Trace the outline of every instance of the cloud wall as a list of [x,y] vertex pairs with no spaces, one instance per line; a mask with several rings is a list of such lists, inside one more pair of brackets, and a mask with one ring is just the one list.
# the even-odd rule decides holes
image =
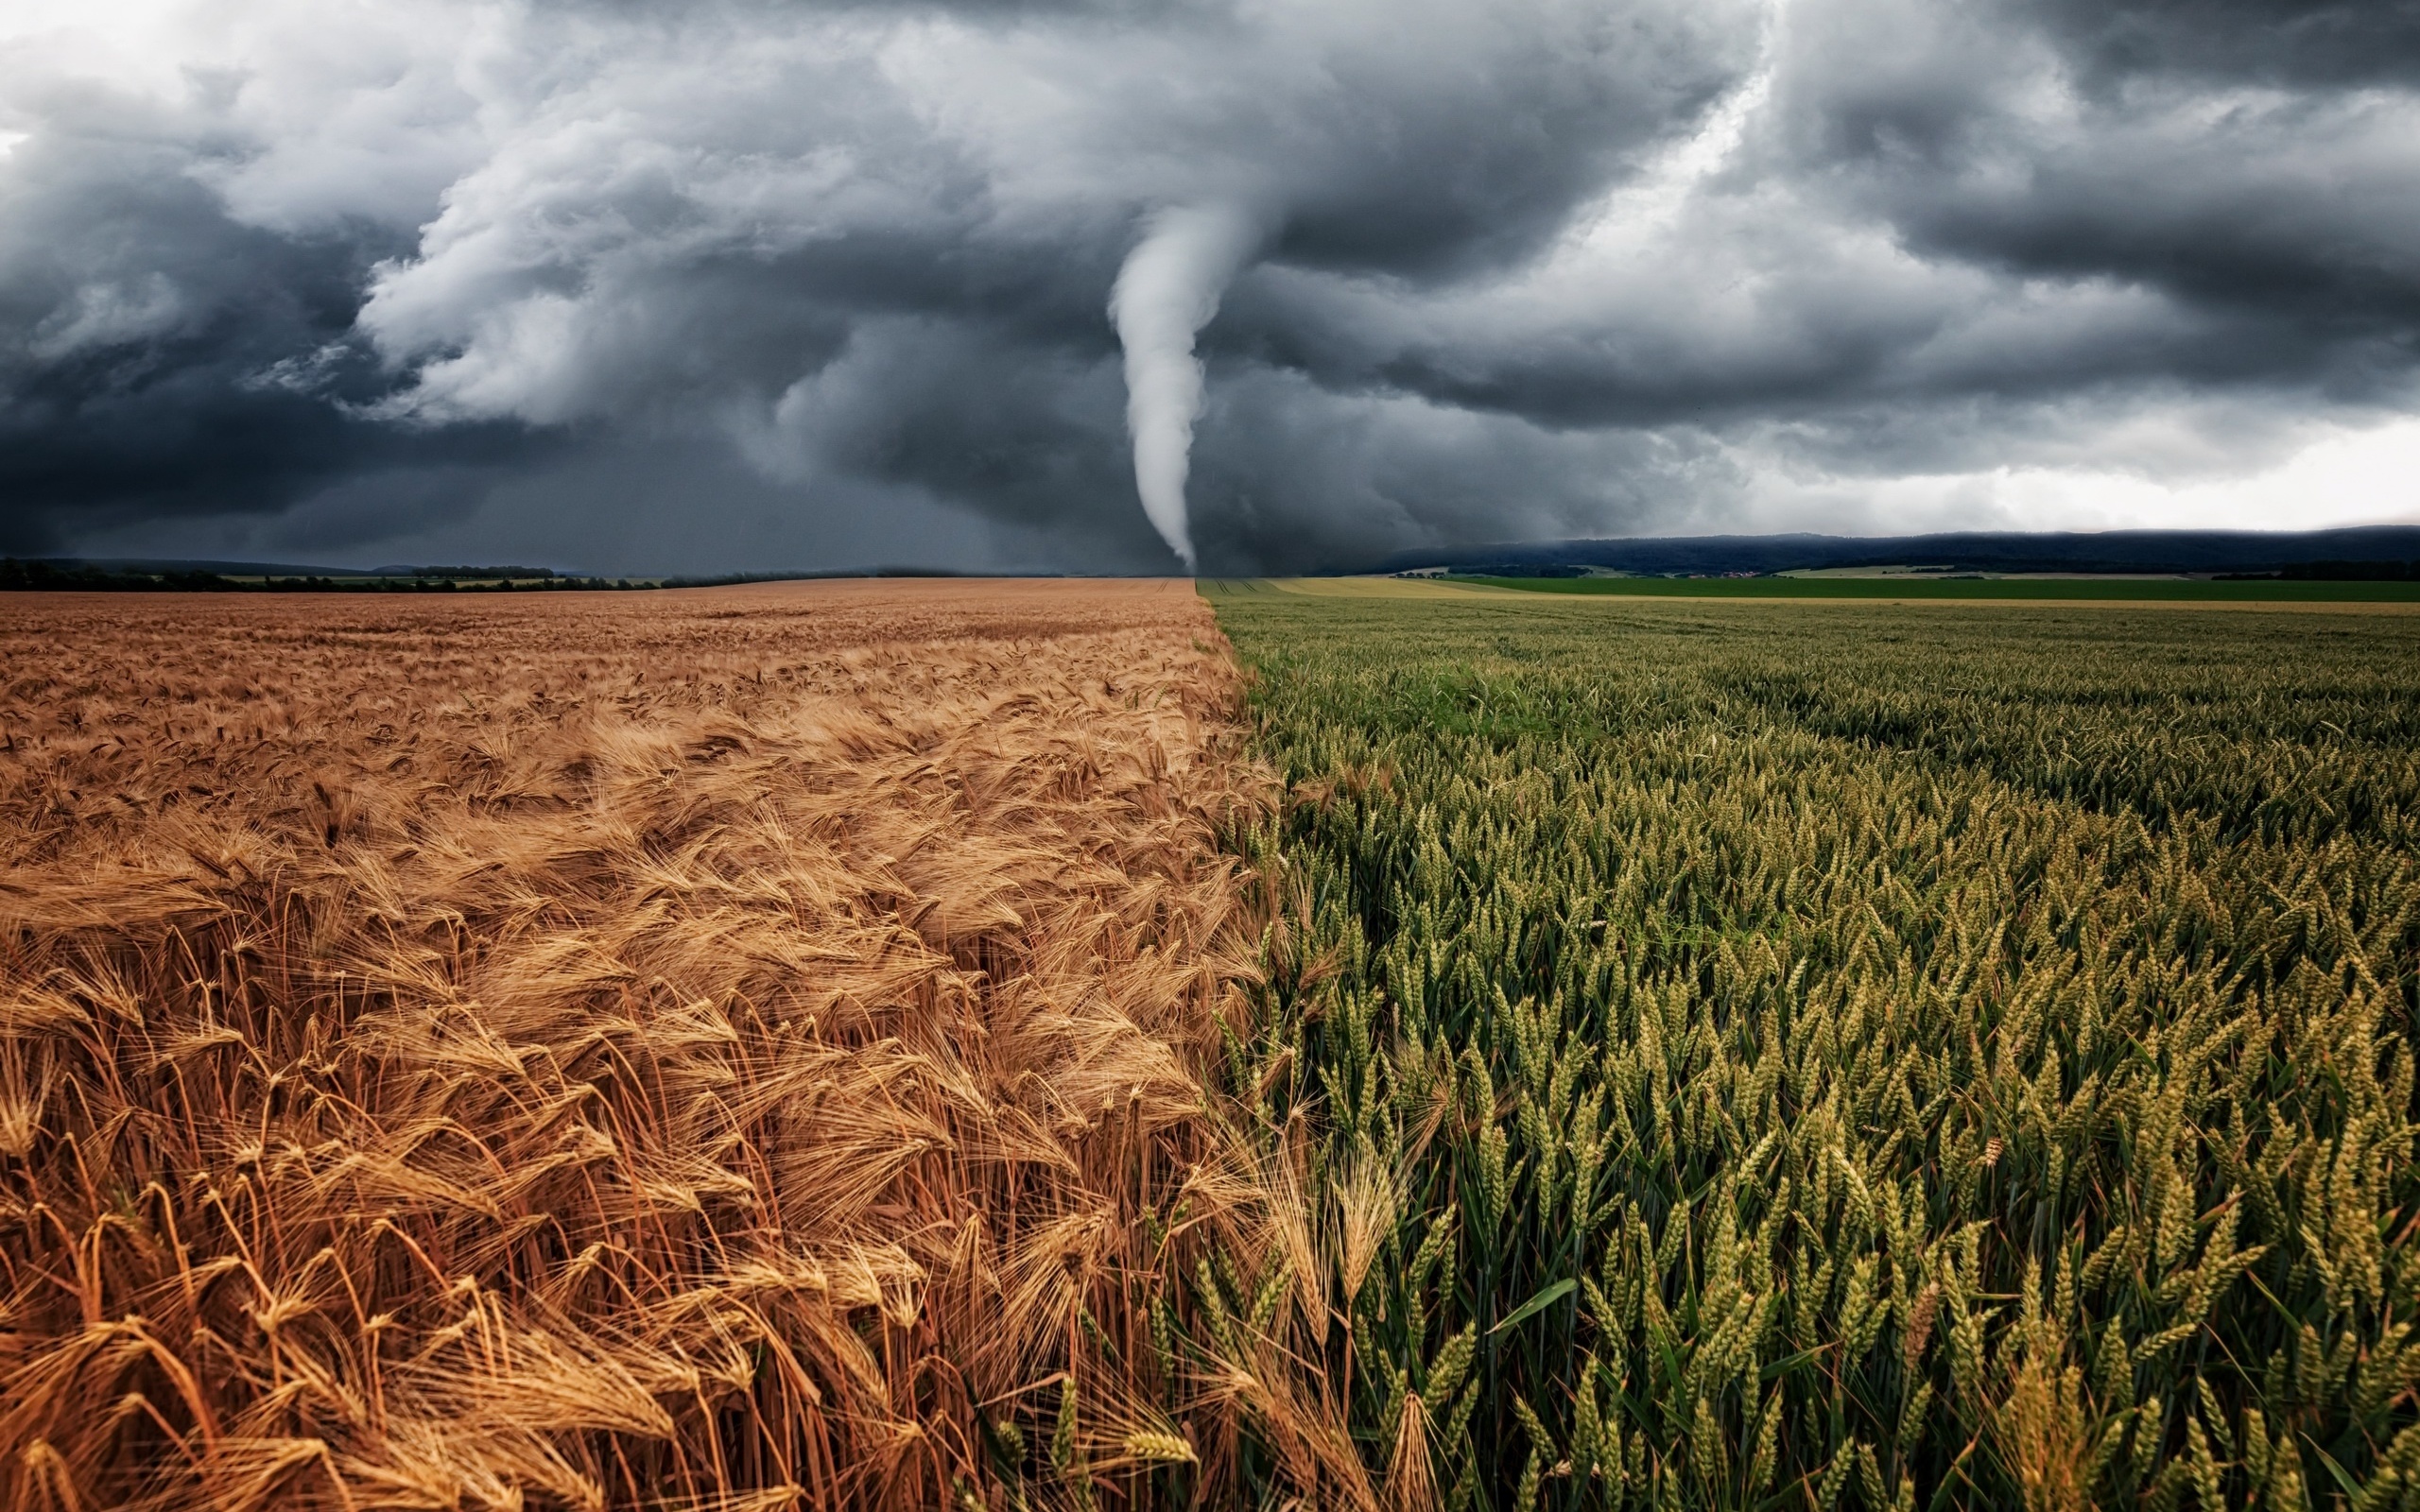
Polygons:
[[2410,474],[2420,328],[2420,33],[2395,7],[1736,0],[990,0],[899,5],[722,0],[674,9],[604,0],[130,0],[108,8],[24,0],[0,20],[0,550],[270,555],[333,560],[496,553],[613,569],[720,570],[889,561],[1114,571],[1278,571],[1453,541],[1705,529],[2327,524],[2420,514]]

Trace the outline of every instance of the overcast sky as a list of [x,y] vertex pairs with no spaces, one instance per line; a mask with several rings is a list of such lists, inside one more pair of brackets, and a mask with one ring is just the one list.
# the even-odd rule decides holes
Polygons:
[[2420,519],[2420,3],[2403,0],[963,0],[927,5],[788,0],[9,0],[0,9],[0,552],[247,558],[356,564],[511,558],[613,571],[723,571],[908,562],[971,567],[1172,572],[1182,543],[1211,572],[1316,566],[1452,542],[1731,530],[2311,526]]

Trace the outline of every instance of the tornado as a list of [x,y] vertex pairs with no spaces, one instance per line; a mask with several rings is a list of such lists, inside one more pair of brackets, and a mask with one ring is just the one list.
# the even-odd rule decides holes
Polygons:
[[1160,210],[1148,219],[1142,238],[1127,257],[1114,286],[1108,312],[1121,341],[1129,397],[1128,413],[1137,490],[1146,515],[1190,574],[1198,567],[1185,498],[1192,431],[1202,405],[1202,369],[1195,352],[1195,336],[1216,313],[1224,289],[1256,249],[1264,232],[1256,218],[1236,206],[1199,205]]

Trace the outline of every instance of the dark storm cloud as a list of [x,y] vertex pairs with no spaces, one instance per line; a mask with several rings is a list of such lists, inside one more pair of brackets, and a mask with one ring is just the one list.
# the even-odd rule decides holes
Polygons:
[[406,460],[497,463],[546,450],[551,441],[476,424],[438,436],[407,436],[352,413],[346,402],[374,398],[388,387],[367,351],[350,340],[362,289],[377,259],[409,250],[409,239],[353,219],[293,236],[232,220],[220,197],[193,175],[213,146],[126,102],[84,96],[55,101],[49,126],[12,153],[0,181],[0,551],[52,551],[95,527],[162,517],[275,514],[318,489]]
[[340,338],[350,324],[353,291],[367,265],[334,246],[308,247],[227,223],[208,191],[182,176],[176,156],[141,145],[36,142],[18,151],[0,225],[10,278],[0,288],[0,327],[16,338],[0,351],[0,494],[16,502],[5,524],[10,545],[42,544],[64,511],[112,507],[211,510],[243,507],[249,495],[282,505],[305,478],[343,470],[350,451],[347,421],[329,405],[249,378],[266,365]]
[[1709,172],[1682,163],[1663,195],[1616,192],[1599,213],[1616,249],[1551,258],[1518,280],[1422,293],[1374,281],[1266,268],[1231,299],[1228,340],[1340,389],[1394,390],[1559,428],[1789,430],[1789,446],[1875,473],[2076,456],[2095,424],[2155,410],[2241,425],[2240,399],[2256,395],[2273,417],[2342,413],[2372,416],[2409,404],[2420,310],[2420,108],[2399,88],[2281,87],[2273,68],[2232,81],[2211,77],[2227,53],[2214,48],[2118,90],[2098,43],[2052,13],[1844,0],[1788,9],[1732,152]]
[[[2297,63],[2309,21],[2341,42],[2356,25],[2347,12],[2231,5],[2179,7],[2095,9],[2093,26],[2066,7],[1985,26],[1983,14],[1880,4],[1846,4],[1804,13],[1788,82],[1777,94],[1772,156],[1784,170],[1824,184],[1860,212],[1880,216],[1914,249],[2022,276],[2109,280],[2161,292],[2196,311],[2218,341],[2178,346],[2176,360],[2214,376],[2238,365],[2255,376],[2273,365],[2406,359],[2420,310],[2420,114],[2408,89],[2382,87],[2413,18],[2408,8],[2374,6],[2360,24],[2380,74],[2345,87]],[[2161,37],[2122,66],[2112,59],[2112,35]],[[1895,35],[1877,54],[1876,32]]]
[[2078,57],[2083,77],[2104,87],[2142,74],[2178,74],[2270,83],[2332,86],[2411,82],[2420,78],[2420,5],[2407,0],[2145,0],[2118,5],[2083,0],[2051,0],[2023,19],[2039,19]]
[[[1406,550],[1483,540],[1556,539],[1588,535],[1607,518],[1649,518],[1672,499],[1695,494],[1723,464],[1711,444],[1685,433],[1552,431],[1502,416],[1438,409],[1404,394],[1335,394],[1298,372],[1249,368],[1214,375],[1214,401],[1199,431],[1193,494],[1206,560],[1236,563],[1278,562],[1305,569],[1349,568],[1368,560],[1374,541]],[[1474,521],[1493,535],[1474,538]]]
[[1910,479],[2043,467],[2183,481],[2256,471],[2332,427],[2374,424],[2410,406],[2420,315],[2420,25],[2411,5],[2165,4],[1392,0],[648,6],[410,0],[349,8],[149,0],[158,13],[95,42],[67,18],[1,32],[0,218],[0,551],[225,541],[356,558],[470,542],[605,568],[804,566],[911,558],[1134,571],[1170,561],[1137,505],[1113,284],[1160,212],[1201,213],[1241,238],[1235,282],[1160,294],[1217,301],[1190,471],[1191,533],[1211,569],[1338,564],[1423,543],[1756,523],[1874,524],[1855,488],[1958,523],[2025,524],[1962,483],[1908,494]]

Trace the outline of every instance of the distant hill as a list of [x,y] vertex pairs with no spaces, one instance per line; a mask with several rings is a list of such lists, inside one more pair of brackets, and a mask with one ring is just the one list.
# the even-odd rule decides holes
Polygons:
[[1598,568],[1648,575],[1700,575],[1917,565],[1961,572],[2136,574],[2283,574],[2295,570],[2378,567],[2407,570],[2420,556],[2420,526],[2395,525],[2300,532],[2138,530],[2084,533],[1959,532],[1896,537],[1846,537],[1813,534],[1591,540],[1483,545],[1397,554],[1378,570],[1392,572],[1438,569],[1518,576]]

